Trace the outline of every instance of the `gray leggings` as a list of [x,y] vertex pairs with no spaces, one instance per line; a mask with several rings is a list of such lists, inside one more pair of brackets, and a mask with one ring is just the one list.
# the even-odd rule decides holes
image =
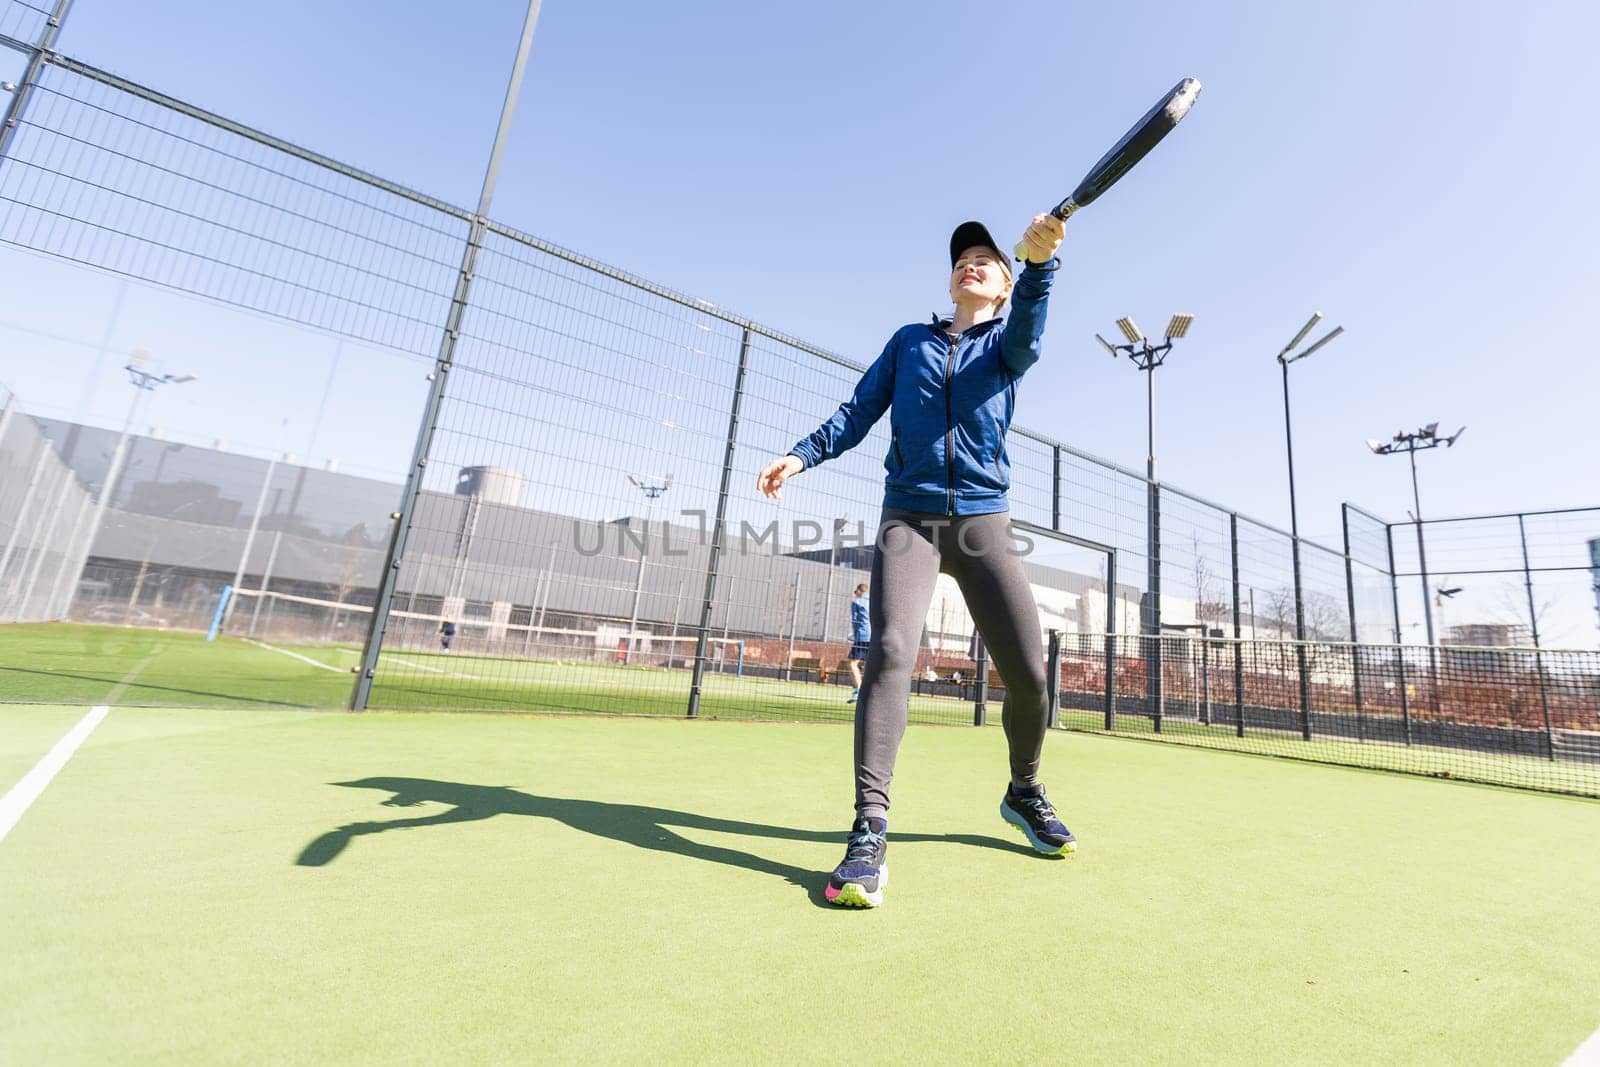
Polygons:
[[949,573],[956,581],[1007,691],[1002,715],[1014,785],[1035,785],[1046,727],[1046,676],[1036,603],[1010,534],[1008,512],[974,516],[946,516],[884,508],[871,578],[870,609],[872,637],[855,717],[856,808],[859,815],[885,817],[896,755],[906,728],[911,678],[938,573]]

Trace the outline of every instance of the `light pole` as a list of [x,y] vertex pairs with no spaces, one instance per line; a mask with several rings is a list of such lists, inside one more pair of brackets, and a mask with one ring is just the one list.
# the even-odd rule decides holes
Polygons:
[[822,641],[826,642],[830,640],[831,608],[838,541],[841,530],[849,523],[851,517],[847,514],[832,520],[832,537],[830,543],[828,573],[826,586]]
[[1432,613],[1429,581],[1428,577],[1415,456],[1417,451],[1436,448],[1441,445],[1452,446],[1462,436],[1466,427],[1462,427],[1453,435],[1442,438],[1437,435],[1438,423],[1434,421],[1414,432],[1398,431],[1387,443],[1370,438],[1366,443],[1370,450],[1379,456],[1404,452],[1409,456],[1414,500],[1413,514],[1416,524],[1420,577],[1423,596],[1427,641],[1430,647],[1436,644]]
[[103,520],[105,510],[119,478],[128,447],[128,441],[141,401],[145,396],[164,384],[181,384],[197,380],[195,376],[187,373],[173,374],[156,374],[143,369],[150,353],[145,349],[141,348],[136,350],[130,362],[124,367],[135,390],[89,525],[75,573],[75,578],[66,595],[66,606],[63,616],[70,612],[71,604],[82,581],[90,552]]
[[1289,365],[1309,356],[1342,334],[1343,326],[1337,327],[1302,351],[1293,352],[1322,318],[1321,312],[1314,312],[1308,321],[1276,357],[1282,369],[1287,460],[1291,513],[1292,568],[1294,584],[1297,662],[1302,716],[1302,737],[1309,741],[1311,737],[1309,675],[1305,646],[1304,599],[1295,489],[1289,385]]
[[1116,321],[1128,343],[1114,345],[1096,333],[1095,338],[1113,356],[1126,355],[1136,369],[1147,374],[1147,590],[1141,608],[1141,630],[1146,636],[1150,653],[1146,658],[1147,697],[1155,731],[1160,732],[1162,717],[1160,623],[1160,550],[1159,505],[1154,438],[1154,370],[1163,363],[1175,340],[1185,338],[1193,319],[1190,314],[1173,314],[1165,331],[1164,341],[1158,345],[1151,343],[1128,316]]
[[[1441,634],[1448,635],[1448,628],[1445,624],[1444,602],[1453,598],[1463,591],[1463,587],[1449,587],[1441,585],[1435,589],[1435,603],[1439,612]],[[1446,639],[1441,636],[1441,640]]]
[[639,558],[626,650],[624,656],[624,663],[631,663],[635,646],[644,571],[650,534],[649,529],[655,503],[670,487],[673,478],[670,474],[659,480],[631,473],[627,475],[629,482],[642,491],[646,498],[645,540]]

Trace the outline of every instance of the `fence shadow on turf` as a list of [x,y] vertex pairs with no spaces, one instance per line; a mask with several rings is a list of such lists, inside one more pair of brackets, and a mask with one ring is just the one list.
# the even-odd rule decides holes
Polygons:
[[[842,845],[842,834],[759,824],[649,806],[533,795],[510,788],[403,777],[375,777],[329,784],[390,792],[394,796],[382,802],[385,806],[409,807],[424,803],[450,804],[451,810],[425,817],[349,824],[318,836],[303,849],[296,862],[301,866],[322,867],[337,858],[356,837],[388,831],[478,821],[502,814],[551,818],[579,831],[639,847],[773,875],[806,890],[814,904],[828,908],[824,895],[828,872],[795,867],[742,851],[694,842],[672,831],[672,827],[787,840]],[[895,834],[896,842],[943,842],[1032,854],[1028,847],[999,838],[965,834]]]

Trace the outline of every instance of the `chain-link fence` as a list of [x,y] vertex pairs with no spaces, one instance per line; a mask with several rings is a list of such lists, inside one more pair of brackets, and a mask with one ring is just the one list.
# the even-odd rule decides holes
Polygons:
[[0,547],[0,623],[25,623],[59,618],[79,588],[80,551],[93,510],[93,499],[74,471],[61,459],[35,421],[22,412],[18,397],[0,384]]
[[[795,480],[780,506],[754,493],[755,475],[849,396],[863,365],[58,54],[43,12],[14,0],[0,12],[0,48],[21,70],[0,152],[0,343],[29,406],[7,400],[0,529],[13,542],[0,569],[0,618],[130,626],[166,635],[115,675],[121,688],[153,701],[590,711],[844,720],[851,717],[850,602],[870,571],[890,428],[885,420],[852,452]],[[1185,724],[1251,737],[1330,738],[1456,751],[1421,724],[1483,703],[1486,680],[1457,684],[1462,662],[1398,648],[1393,552],[1404,531],[1350,508],[1343,551],[1301,540],[1298,580],[1288,533],[1019,426],[1008,440],[1012,507],[1045,632],[1058,632],[1077,703],[1166,737]],[[942,577],[925,620],[911,711],[918,722],[982,722],[985,698],[999,695],[959,589]],[[1509,673],[1519,724],[1530,691],[1551,708],[1545,763],[1561,729],[1594,729],[1584,665],[1486,660]],[[0,699],[42,699],[21,674],[0,674]],[[28,631],[42,653],[67,629]],[[165,662],[171,679],[138,691]]]

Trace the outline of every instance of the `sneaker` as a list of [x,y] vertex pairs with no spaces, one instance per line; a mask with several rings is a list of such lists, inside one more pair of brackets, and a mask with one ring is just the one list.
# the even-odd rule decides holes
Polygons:
[[1046,855],[1063,855],[1076,851],[1076,839],[1069,829],[1060,822],[1056,812],[1041,787],[1037,795],[1018,794],[1013,786],[1009,786],[1000,808],[1001,816],[1024,835],[1035,850]]
[[845,858],[833,871],[825,891],[825,897],[831,903],[842,906],[871,908],[881,906],[888,877],[886,858],[886,821],[879,819],[862,817],[856,820],[850,831]]
[[855,703],[859,697],[859,688],[854,688],[847,699],[846,703]]

